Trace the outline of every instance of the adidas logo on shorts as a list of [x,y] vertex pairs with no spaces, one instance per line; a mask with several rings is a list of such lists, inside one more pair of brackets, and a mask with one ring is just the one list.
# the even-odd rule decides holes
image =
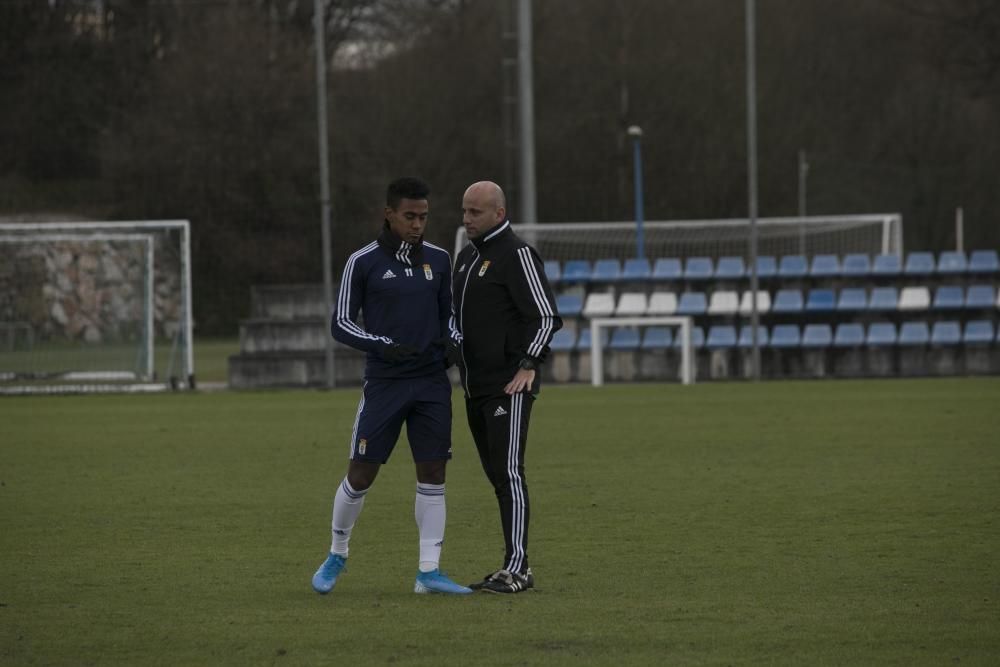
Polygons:
[[493,415],[494,417],[498,417],[503,416],[508,414],[506,410],[501,406],[498,406],[497,410],[495,411]]

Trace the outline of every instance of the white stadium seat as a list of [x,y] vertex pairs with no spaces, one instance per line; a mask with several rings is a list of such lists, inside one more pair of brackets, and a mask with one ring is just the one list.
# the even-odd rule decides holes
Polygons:
[[911,286],[902,288],[898,304],[898,309],[903,311],[918,310],[925,310],[929,308],[931,302],[929,289],[925,287]]
[[677,298],[675,293],[656,291],[651,295],[646,313],[648,315],[672,315],[676,312],[677,306]]
[[[770,311],[771,301],[769,292],[765,290],[758,290],[757,295],[757,305],[758,313],[766,313]],[[749,290],[745,290],[742,295],[738,312],[742,315],[747,315],[751,314],[752,308],[752,292]]]
[[584,306],[583,315],[588,318],[611,316],[615,311],[614,295],[610,293],[601,292],[603,293],[592,293],[588,295]]
[[739,297],[735,291],[717,291],[712,293],[708,309],[708,314],[713,315],[733,315],[738,311],[739,305]]
[[615,313],[618,316],[641,316],[645,314],[647,309],[647,299],[645,293],[635,292],[626,292],[620,295],[617,307]]

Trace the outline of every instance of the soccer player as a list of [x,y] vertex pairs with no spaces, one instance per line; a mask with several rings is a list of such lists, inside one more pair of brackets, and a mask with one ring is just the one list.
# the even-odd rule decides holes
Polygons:
[[[458,336],[451,323],[451,293],[450,258],[446,251],[423,240],[429,209],[427,184],[412,178],[399,178],[388,185],[383,230],[376,240],[353,253],[346,262],[331,327],[335,340],[368,353],[362,394],[352,434],[347,474],[335,494],[332,517],[332,544],[328,557],[312,577],[313,589],[322,594],[332,591],[347,561],[352,531],[381,465],[388,461],[405,421],[416,472],[415,516],[419,535],[419,563],[414,588],[415,593],[467,594],[473,591],[450,580],[438,569],[446,522],[445,487],[446,462],[451,458],[451,385],[446,373],[445,349],[440,343]],[[364,327],[358,324],[359,311],[363,311]]]
[[465,397],[468,422],[485,472],[498,500],[506,552],[503,567],[469,588],[497,593],[519,593],[535,586],[527,555],[529,503],[525,474],[525,451],[531,409],[541,384],[538,370],[547,355],[553,334],[563,325],[537,251],[514,234],[506,217],[505,195],[497,184],[483,181],[472,184],[463,195],[463,225],[471,242],[457,256],[453,277],[454,303],[458,329],[461,335],[459,364]]

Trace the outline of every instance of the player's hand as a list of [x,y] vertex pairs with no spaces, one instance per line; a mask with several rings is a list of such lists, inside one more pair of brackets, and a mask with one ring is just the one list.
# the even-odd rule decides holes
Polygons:
[[415,359],[421,355],[421,351],[415,347],[405,344],[393,343],[384,347],[381,352],[382,358],[393,364],[404,363]]
[[445,336],[432,341],[432,345],[438,345],[444,347],[445,363],[445,367],[448,368],[459,363],[461,354],[460,347],[452,338]]
[[536,375],[536,370],[531,370],[519,369],[511,381],[505,386],[504,390],[507,395],[512,395],[523,392],[530,391]]

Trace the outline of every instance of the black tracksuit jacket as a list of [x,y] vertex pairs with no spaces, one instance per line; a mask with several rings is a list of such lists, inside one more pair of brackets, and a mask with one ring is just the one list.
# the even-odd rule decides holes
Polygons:
[[[466,398],[504,394],[503,388],[514,376],[522,359],[529,358],[539,364],[546,358],[553,335],[562,325],[542,262],[537,252],[514,233],[507,220],[464,248],[456,258],[452,284],[456,326],[462,338],[459,368]],[[540,367],[531,391],[537,394],[541,381]]]

